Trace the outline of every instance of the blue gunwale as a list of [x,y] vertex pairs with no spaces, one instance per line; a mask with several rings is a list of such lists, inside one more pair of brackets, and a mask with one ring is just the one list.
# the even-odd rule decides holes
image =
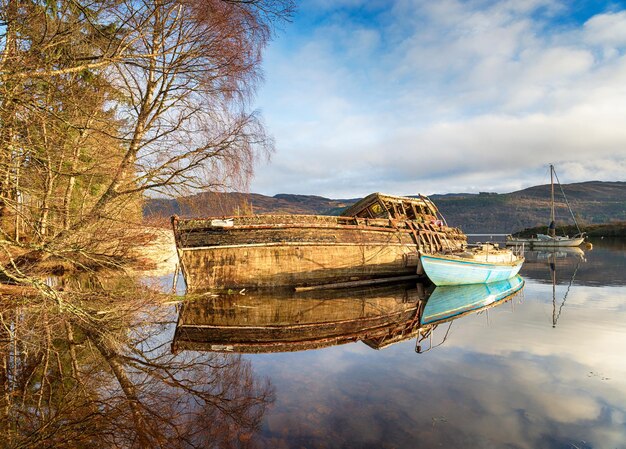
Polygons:
[[483,266],[491,268],[495,267],[506,266],[506,268],[517,266],[519,262],[501,263],[503,262],[481,262],[466,260],[461,259],[452,257],[444,256],[423,255],[420,257],[441,261],[447,261],[451,262],[455,264],[461,263],[462,264],[468,264],[478,266]]

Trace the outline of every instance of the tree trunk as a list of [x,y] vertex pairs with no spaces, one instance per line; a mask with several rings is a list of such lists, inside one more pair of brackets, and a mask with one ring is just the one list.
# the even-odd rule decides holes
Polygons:
[[63,230],[69,230],[71,219],[71,201],[76,181],[76,172],[78,168],[78,163],[82,152],[81,151],[84,137],[88,128],[91,124],[93,120],[90,117],[85,127],[80,133],[79,137],[74,149],[70,166],[70,172],[68,180],[68,184],[65,191],[62,208],[63,224]]
[[42,126],[43,146],[46,153],[46,162],[44,179],[44,183],[42,191],[41,208],[41,213],[37,228],[39,237],[43,242],[47,233],[49,217],[55,177],[53,170],[51,157],[46,123],[44,122]]
[[0,84],[3,88],[4,92],[2,96],[1,106],[0,151],[0,168],[2,172],[0,176],[0,227],[7,232],[12,224],[12,220],[9,216],[11,212],[10,204],[13,192],[11,184],[11,175],[14,134],[14,128],[16,108],[13,98],[16,83],[7,74],[15,63],[14,59],[17,53],[16,29],[17,24],[18,0],[8,0],[6,12],[5,46],[0,56]]

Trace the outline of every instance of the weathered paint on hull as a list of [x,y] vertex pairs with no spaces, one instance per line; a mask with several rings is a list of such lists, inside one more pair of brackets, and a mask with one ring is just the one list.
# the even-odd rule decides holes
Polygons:
[[429,279],[437,286],[454,285],[477,284],[487,283],[500,281],[508,279],[518,274],[523,263],[523,259],[514,264],[495,264],[447,258],[438,256],[422,255],[421,260],[424,270]]
[[179,248],[179,255],[189,292],[211,289],[302,286],[371,278],[415,274],[418,260],[415,245],[385,243],[368,245],[356,244],[328,244],[310,243],[288,244],[277,243],[273,244],[224,246],[200,248]]
[[513,294],[521,290],[524,285],[523,279],[518,275],[506,280],[485,284],[449,286],[436,287],[428,299],[421,318],[422,325],[435,323],[451,319],[496,303],[509,297]]

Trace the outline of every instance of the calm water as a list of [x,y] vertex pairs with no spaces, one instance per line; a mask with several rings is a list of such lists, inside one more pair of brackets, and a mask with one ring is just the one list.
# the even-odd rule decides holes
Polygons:
[[[526,282],[523,294],[486,312],[465,316],[454,321],[444,343],[428,352],[417,355],[414,340],[405,341],[378,351],[359,343],[306,352],[248,356],[257,375],[269,377],[276,390],[276,403],[265,415],[260,437],[267,447],[372,447],[407,448],[423,447],[530,448],[626,448],[626,249],[623,242],[608,243],[596,242],[594,249],[583,254],[559,254],[552,260],[533,252],[521,273]],[[448,326],[440,326],[435,332],[434,341],[440,342]],[[556,283],[553,296],[551,261],[555,265]]]
[[[491,290],[492,300],[481,303],[475,292],[453,293],[472,302],[477,310],[431,328],[414,319],[424,315],[440,293],[431,286],[408,284],[338,292],[209,296],[183,305],[156,307],[147,305],[97,321],[97,327],[85,325],[86,320],[39,312],[31,318],[24,312],[3,311],[3,324],[14,333],[2,334],[9,369],[3,373],[4,396],[0,447],[241,447],[264,448],[626,448],[626,245],[622,242],[595,241],[591,252],[528,253],[522,273],[524,289],[502,300]],[[37,348],[53,346],[54,357],[38,356]],[[12,345],[19,334],[24,344]],[[38,330],[43,320],[52,324]]]

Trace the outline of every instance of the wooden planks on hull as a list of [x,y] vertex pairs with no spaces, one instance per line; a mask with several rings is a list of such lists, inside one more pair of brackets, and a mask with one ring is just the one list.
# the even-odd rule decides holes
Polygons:
[[205,286],[229,288],[236,287],[304,286],[330,282],[336,282],[415,273],[417,266],[417,254],[414,246],[393,243],[374,245],[350,244],[280,244],[275,244],[231,246],[191,249],[180,251],[180,256],[189,291],[202,290]]
[[211,220],[178,220],[175,229],[179,246],[184,248],[210,246],[278,242],[363,243],[380,243],[394,237],[398,243],[415,244],[416,238],[421,236],[421,245],[432,246],[434,250],[445,249],[459,241],[465,241],[465,235],[456,229],[438,226],[428,223],[420,223],[407,220],[381,220],[359,219],[359,224],[342,224],[325,221],[319,222],[320,216],[300,216],[301,220],[305,218],[309,221],[277,223],[274,216],[267,216],[268,224],[250,224],[250,217],[236,217],[231,227],[213,227],[209,224]]

